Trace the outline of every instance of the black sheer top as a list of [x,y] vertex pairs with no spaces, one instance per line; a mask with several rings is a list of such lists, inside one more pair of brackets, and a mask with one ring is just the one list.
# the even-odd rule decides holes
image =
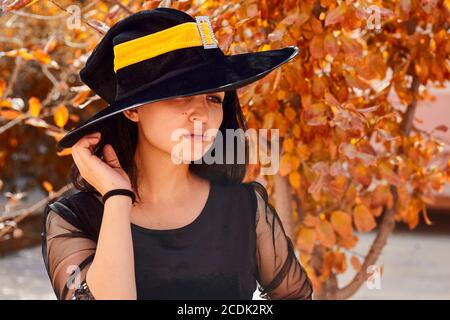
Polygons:
[[[137,299],[252,299],[254,291],[259,287],[263,299],[312,299],[312,285],[295,254],[291,239],[286,235],[275,209],[268,203],[267,192],[261,184],[253,181],[236,185],[222,185],[212,183],[206,204],[195,220],[181,228],[165,230],[148,229],[131,223],[134,255]],[[94,257],[103,213],[103,205],[100,197],[90,192],[80,191],[68,196],[64,196],[46,206],[42,236],[42,252],[45,266],[57,299],[95,299],[85,281],[86,273]]]

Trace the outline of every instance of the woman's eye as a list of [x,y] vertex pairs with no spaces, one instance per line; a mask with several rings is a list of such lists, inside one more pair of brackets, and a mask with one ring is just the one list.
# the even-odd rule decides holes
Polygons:
[[214,99],[211,100],[215,103],[222,104],[222,99],[216,96],[208,96]]

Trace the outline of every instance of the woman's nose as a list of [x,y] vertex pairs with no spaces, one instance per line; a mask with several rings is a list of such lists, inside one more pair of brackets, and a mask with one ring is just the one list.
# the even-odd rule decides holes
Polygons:
[[197,95],[199,96],[194,96],[192,100],[190,102],[190,108],[188,112],[190,121],[198,121],[207,122],[209,117],[208,109],[207,100],[204,95]]

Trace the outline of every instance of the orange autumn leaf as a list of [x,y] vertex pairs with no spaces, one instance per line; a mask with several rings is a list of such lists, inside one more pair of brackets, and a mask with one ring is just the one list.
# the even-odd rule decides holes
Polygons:
[[64,104],[61,104],[55,109],[54,114],[54,121],[57,126],[61,128],[63,128],[67,122],[69,118],[69,114],[68,110]]
[[299,158],[295,156],[291,156],[291,169],[294,171],[299,169],[301,162],[300,164],[300,160]]
[[391,208],[393,204],[393,198],[388,185],[378,185],[373,193],[371,197],[371,206],[373,207],[377,207],[386,205],[389,208]]
[[0,99],[0,107],[12,107],[12,103],[11,103],[10,99]]
[[283,151],[286,152],[290,153],[294,151],[294,140],[291,138],[285,138],[283,142]]
[[321,220],[319,224],[316,227],[316,229],[317,237],[320,243],[325,247],[330,248],[334,246],[336,242],[336,237],[332,226],[331,223],[326,220]]
[[324,97],[323,96],[325,92],[328,88],[327,80],[325,76],[314,76],[313,78],[312,91],[313,95],[318,98]]
[[346,55],[350,55],[352,57],[357,58],[361,58],[363,49],[361,44],[355,39],[353,39],[343,34],[342,34],[340,38],[342,48]]
[[279,172],[281,176],[287,176],[291,171],[291,158],[290,154],[286,153],[281,157],[280,164]]
[[370,231],[376,227],[376,223],[375,219],[367,207],[362,204],[358,204],[360,205],[356,205],[353,211],[353,216],[355,224],[356,227],[358,231],[364,233]]
[[334,252],[333,266],[333,270],[336,274],[340,274],[345,272],[347,268],[346,258],[345,253],[338,251],[339,252]]
[[340,22],[344,19],[346,11],[346,7],[347,8],[345,4],[341,4],[341,5],[330,11],[328,13],[325,20],[325,26],[327,26],[335,24]]
[[339,52],[339,45],[338,40],[331,32],[327,34],[324,39],[324,49],[326,53],[333,57],[335,57]]
[[54,191],[53,190],[53,185],[48,181],[43,181],[42,186],[43,184],[44,189],[48,192]]
[[314,227],[318,225],[320,221],[319,217],[311,215],[312,214],[306,214],[306,215],[303,220],[302,223],[306,226],[310,227]]
[[359,260],[356,256],[352,256],[350,260],[350,262],[355,271],[357,272],[361,270],[361,264]]
[[343,238],[347,238],[351,237],[353,233],[352,220],[351,215],[343,211],[333,211],[330,218],[331,222],[332,225],[335,231]]
[[273,112],[269,112],[264,115],[264,121],[262,127],[263,128],[269,129],[273,127],[273,125],[275,118],[275,113]]
[[0,110],[0,117],[5,119],[6,120],[11,120],[15,119],[20,116],[22,115],[22,113],[13,109],[2,109],[4,110]]
[[324,44],[323,43],[323,37],[320,35],[315,35],[311,41],[309,47],[312,57],[317,59],[322,58],[325,56]]
[[358,243],[359,239],[357,236],[353,235],[351,237],[347,238],[342,238],[338,239],[338,244],[339,246],[347,249],[351,249],[355,247]]
[[300,188],[300,183],[301,177],[298,171],[294,171],[289,174],[289,181],[291,185],[294,189],[296,189]]
[[315,229],[311,228],[303,227],[299,230],[296,243],[299,249],[300,250],[308,253],[312,253],[316,239],[316,233]]
[[286,107],[286,110],[285,108],[284,113],[287,119],[292,122],[294,121],[297,115],[296,111],[291,107]]
[[327,278],[330,276],[334,261],[334,255],[332,251],[327,251],[323,257],[323,260],[321,272],[321,277],[323,278]]
[[4,91],[6,87],[6,82],[2,79],[0,79],[0,97],[3,96]]
[[58,151],[57,154],[59,156],[65,156],[70,155],[72,154],[71,150],[72,152],[72,148],[66,148],[61,151]]
[[43,51],[39,49],[32,51],[33,56],[34,56],[37,61],[43,64],[48,64],[51,62],[51,58],[49,54],[48,53]]
[[75,107],[77,107],[83,103],[89,95],[90,91],[89,90],[85,90],[78,93],[71,101],[72,105]]
[[41,109],[41,103],[39,99],[35,97],[32,97],[28,100],[29,108],[30,115],[34,117],[38,117],[40,113]]

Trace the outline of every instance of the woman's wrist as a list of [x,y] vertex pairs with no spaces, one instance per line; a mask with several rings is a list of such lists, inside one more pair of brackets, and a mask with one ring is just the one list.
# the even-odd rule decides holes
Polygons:
[[104,203],[104,212],[113,213],[113,212],[117,212],[119,216],[123,216],[123,214],[127,212],[129,214],[126,214],[128,220],[130,217],[131,211],[133,206],[131,198],[127,196],[121,195],[116,195],[107,199]]
[[136,200],[136,196],[133,190],[122,188],[118,188],[110,190],[109,191],[105,193],[102,197],[103,203],[104,203],[110,198],[116,196],[125,196],[130,198],[133,204],[134,204],[135,200]]

